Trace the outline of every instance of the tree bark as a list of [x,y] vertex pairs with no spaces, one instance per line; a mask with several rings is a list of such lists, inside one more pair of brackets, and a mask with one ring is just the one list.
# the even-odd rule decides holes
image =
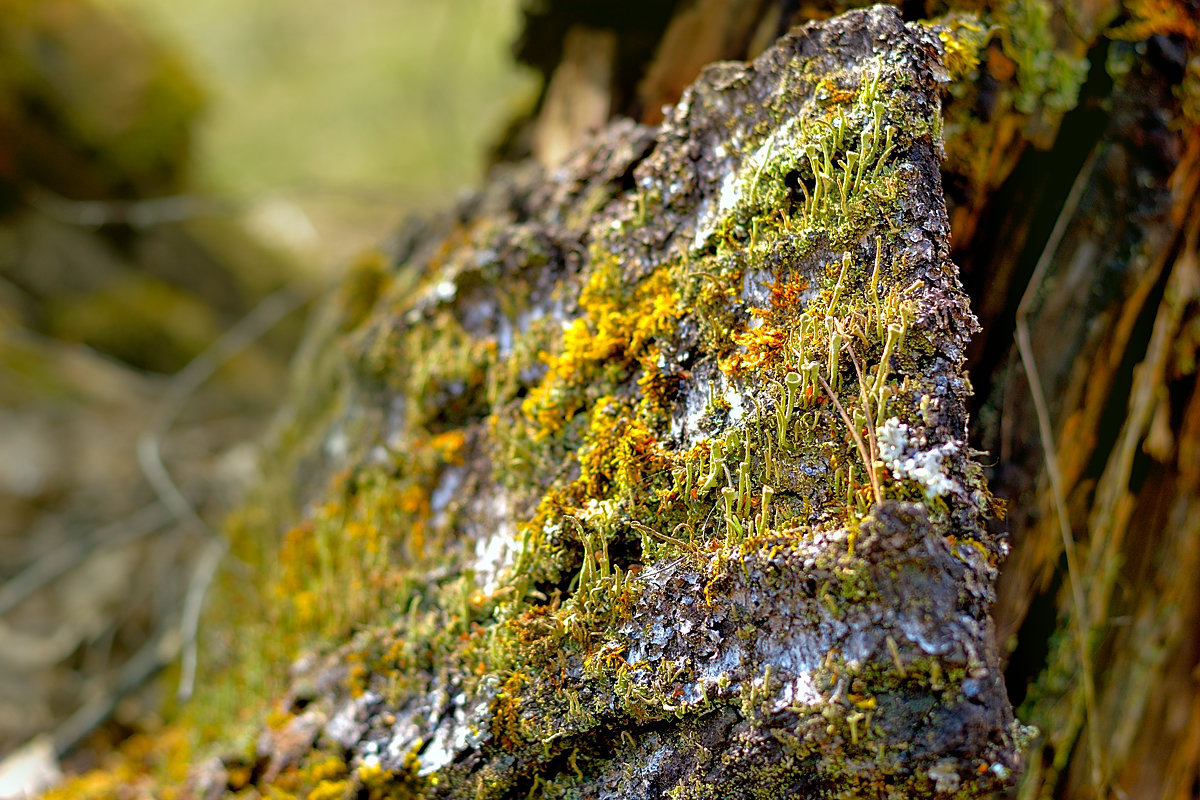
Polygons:
[[[353,336],[359,365],[331,435],[358,419],[353,450],[330,466],[355,465],[356,474],[331,477],[348,494],[333,529],[305,531],[318,539],[378,523],[378,500],[362,486],[382,466],[389,486],[412,484],[417,505],[398,526],[409,563],[389,568],[434,571],[436,582],[406,587],[404,620],[360,639],[351,649],[362,662],[357,696],[327,697],[261,745],[269,779],[288,772],[278,741],[321,737],[356,766],[382,769],[391,790],[442,796],[764,797],[791,794],[988,794],[1014,780],[1025,731],[1011,717],[987,610],[1004,544],[984,526],[997,508],[966,445],[965,345],[975,325],[948,258],[948,222],[939,186],[941,39],[883,7],[797,30],[749,64],[707,68],[657,128],[616,121],[549,173],[527,165],[502,175],[446,225],[410,240],[395,261],[406,278],[385,289]],[[313,667],[312,681],[345,662],[345,654]],[[572,63],[564,82],[594,77]]]
[[449,214],[405,229],[378,258],[364,259],[309,340],[262,491],[233,529],[235,550],[268,576],[259,620],[238,623],[271,664],[308,647],[253,754],[229,754],[192,770],[192,796],[276,791],[306,796],[734,798],[805,796],[1195,797],[1200,749],[1197,673],[1200,396],[1195,374],[1200,328],[1197,11],[1188,5],[1022,2],[951,8],[877,7],[782,31],[819,11],[782,3],[703,0],[645,10],[550,2],[528,16],[526,60],[548,39],[564,43],[536,62],[548,78],[539,113],[508,141],[490,185]]
[[[1019,706],[1018,717],[1040,729],[1020,791],[1020,797],[1194,797],[1200,790],[1200,698],[1197,694],[1199,600],[1194,579],[1198,520],[1196,440],[1200,402],[1195,370],[1198,72],[1197,13],[1184,4],[1053,3],[903,4],[904,16],[933,16],[959,35],[947,39],[947,65],[952,75],[944,106],[947,159],[942,174],[953,229],[953,252],[982,328],[970,345],[972,444],[988,453],[990,490],[1007,501],[1010,554],[1001,571],[995,614],[1009,694]],[[835,11],[837,6],[791,12],[788,4],[771,4],[760,16],[760,30]],[[666,33],[648,75],[681,64]],[[625,104],[623,112],[645,115],[673,99],[668,92]],[[1030,332],[1025,359],[1014,343],[1019,318]],[[1037,371],[1036,392],[1048,399],[1041,426],[1029,375]],[[1056,494],[1046,465],[1055,454],[1061,481]],[[744,51],[730,47],[721,57],[743,58],[756,52],[752,43]],[[1063,552],[1069,541],[1078,551],[1072,571]],[[1089,704],[1085,689],[1089,671],[1096,698]],[[961,36],[979,47],[963,50]]]

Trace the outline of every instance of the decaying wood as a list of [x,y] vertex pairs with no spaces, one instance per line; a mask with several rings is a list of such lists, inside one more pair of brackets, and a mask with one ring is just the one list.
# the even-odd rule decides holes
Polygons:
[[[1195,590],[1197,412],[1194,264],[1198,135],[1197,12],[1185,3],[984,3],[964,15],[952,4],[928,4],[908,12],[980,24],[978,63],[952,82],[945,108],[948,161],[943,166],[956,257],[983,329],[970,344],[976,445],[991,452],[991,489],[1008,501],[1011,554],[1002,569],[995,612],[1011,697],[1022,704],[1017,716],[1042,730],[1020,796],[1193,798],[1200,755],[1200,702],[1196,674],[1200,602]],[[1042,435],[1024,367],[1014,347],[1015,308],[1027,293],[1032,359],[1049,402],[1051,442]],[[1095,719],[1087,720],[1077,639],[1081,626],[1075,596],[1081,587],[1086,600],[1083,616],[1097,685]],[[1065,514],[1080,554],[1082,587],[1072,585],[1066,569],[1060,519]],[[1066,509],[1056,507],[1046,465],[1046,451],[1058,453]],[[792,18],[830,13],[828,7],[780,5]],[[1044,256],[1047,270],[1031,285],[1035,263]],[[1062,240],[1048,242],[1057,226]]]
[[[359,360],[340,411],[323,423],[321,475],[338,487],[341,526],[381,524],[363,478],[378,471],[386,492],[420,485],[426,508],[394,518],[391,573],[410,574],[401,604],[383,603],[353,645],[305,667],[303,681],[336,684],[348,661],[360,663],[355,693],[318,691],[289,726],[261,741],[262,785],[303,771],[305,747],[340,752],[356,784],[431,797],[774,797],[795,795],[986,796],[1016,779],[1026,732],[1015,722],[1005,693],[988,609],[1004,542],[985,525],[996,509],[967,443],[965,352],[975,324],[949,258],[949,230],[939,176],[941,40],[883,6],[796,29],[750,63],[708,67],[656,128],[614,122],[551,172],[523,164],[502,174],[453,218],[405,242],[381,293],[350,337]],[[314,519],[313,536],[349,536]]]
[[[191,771],[192,797],[274,791],[430,797],[608,797],[963,796],[1193,798],[1200,761],[1200,588],[1200,385],[1196,382],[1200,329],[1200,36],[1195,8],[1183,3],[1002,2],[903,9],[932,23],[903,23],[896,10],[710,0],[679,5],[563,2],[531,9],[521,54],[552,79],[534,125],[543,164],[509,163],[453,213],[402,231],[382,261],[361,264],[303,352],[252,536],[271,563],[265,624],[315,649],[297,663],[278,715],[249,754],[227,752]],[[570,30],[606,42],[601,51],[563,44]],[[793,23],[829,18],[768,43]],[[262,545],[291,521],[281,549]]]

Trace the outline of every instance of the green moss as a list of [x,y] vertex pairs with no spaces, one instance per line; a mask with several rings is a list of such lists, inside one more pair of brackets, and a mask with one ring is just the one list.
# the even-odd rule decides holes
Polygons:
[[1074,108],[1078,101],[1078,92],[1086,77],[1089,64],[1087,59],[1059,46],[1054,34],[1053,18],[1060,12],[1050,0],[1011,0],[996,6],[991,20],[1000,30],[1005,53],[1015,64],[1018,90],[1014,100],[1014,107],[1023,114],[1044,113],[1059,114]]
[[[580,313],[560,326],[532,325],[516,338],[508,357],[466,356],[480,347],[444,313],[402,335],[398,361],[421,364],[388,368],[413,405],[425,404],[443,379],[467,383],[467,397],[488,385],[497,477],[529,502],[530,517],[520,525],[521,557],[494,598],[470,597],[473,578],[428,607],[436,623],[401,624],[387,634],[397,643],[427,642],[428,658],[392,655],[372,666],[380,673],[450,664],[502,687],[493,704],[493,736],[507,751],[545,763],[561,758],[573,733],[592,729],[604,714],[651,722],[689,711],[673,695],[696,676],[667,666],[626,662],[611,632],[628,616],[639,591],[632,567],[669,559],[710,573],[709,592],[744,568],[746,554],[777,540],[779,529],[810,537],[811,529],[794,525],[817,518],[822,529],[854,528],[876,503],[893,498],[914,499],[912,488],[892,479],[874,460],[873,430],[893,415],[917,423],[915,367],[935,349],[930,334],[915,328],[914,284],[905,262],[886,252],[877,226],[897,208],[905,179],[891,159],[895,153],[938,136],[936,121],[908,122],[901,95],[882,91],[879,65],[859,85],[848,75],[826,86],[827,110],[777,148],[768,136],[741,174],[737,199],[698,247],[641,276],[622,268],[620,256],[594,243],[581,278],[558,286],[560,302]],[[662,372],[664,348],[675,338],[684,308],[693,309],[700,357],[718,361],[705,414],[719,433],[684,449],[671,448],[661,434],[671,415],[672,377]],[[853,533],[845,554],[822,566],[836,577],[821,594],[835,613],[876,599],[869,563],[853,556]],[[777,275],[765,306],[747,305],[740,290],[747,274],[782,249],[799,259],[828,251],[823,273]],[[869,714],[853,705],[825,721],[825,734],[864,748],[872,738]],[[753,716],[774,690],[769,667],[760,678],[731,691],[743,716]],[[585,666],[590,692],[613,697],[618,707],[603,709],[581,698],[578,684],[565,677],[575,661]],[[752,385],[767,386],[733,426],[728,392]],[[637,194],[622,236],[647,220],[660,198]],[[532,796],[571,796],[570,777],[533,781]],[[768,788],[795,771],[793,764],[758,776]],[[883,676],[858,676],[874,693],[891,685]],[[798,746],[802,758],[823,750],[810,743]],[[615,553],[632,550],[637,561],[621,563]],[[459,638],[439,636],[452,619]],[[565,684],[527,677],[557,673]],[[930,677],[915,672],[905,678],[917,686]],[[738,635],[754,640],[754,626],[742,626]],[[534,586],[556,584],[549,595]],[[411,417],[427,423],[428,411]]]
[[[873,618],[905,563],[877,542],[882,511],[902,499],[933,542],[952,530],[947,503],[881,463],[877,431],[892,418],[939,443],[959,420],[928,398],[945,396],[947,331],[923,307],[952,302],[932,293],[955,287],[939,256],[908,247],[920,180],[936,181],[937,113],[901,65],[870,59],[857,67],[800,79],[743,137],[718,192],[690,229],[659,247],[645,245],[674,210],[666,172],[612,199],[589,230],[573,232],[587,247],[560,253],[536,227],[494,222],[459,223],[404,270],[367,269],[343,296],[341,320],[357,362],[296,425],[322,424],[356,443],[340,461],[357,466],[321,476],[319,500],[258,563],[268,564],[269,660],[280,663],[304,649],[349,639],[338,658],[349,667],[346,694],[375,697],[409,726],[430,734],[447,704],[475,703],[463,730],[482,741],[480,763],[437,762],[425,778],[414,773],[432,746],[416,739],[385,784],[399,796],[572,797],[621,753],[652,747],[659,728],[702,739],[716,714],[744,727],[734,748],[679,779],[678,797],[728,796],[695,776],[737,769],[764,798],[798,785],[824,792],[869,790],[897,746],[895,736],[879,734],[875,710],[889,702],[938,702],[954,688],[955,661],[922,658],[912,644],[889,639],[888,652],[843,657],[820,628]],[[780,639],[780,616],[762,612],[767,601],[788,604],[791,622],[823,643],[820,664],[785,669],[757,648]],[[288,791],[369,790],[358,764],[321,776],[315,763]],[[717,635],[713,665],[674,641],[683,624]],[[305,436],[292,430],[286,464],[294,468]],[[810,684],[799,698],[781,700],[796,673]],[[953,478],[983,488],[956,455]],[[253,525],[278,523],[266,507]],[[926,224],[937,224],[941,207],[928,207]]]

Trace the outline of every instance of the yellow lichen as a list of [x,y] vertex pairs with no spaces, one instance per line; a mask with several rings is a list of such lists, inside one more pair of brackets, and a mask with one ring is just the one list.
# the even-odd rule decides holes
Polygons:
[[307,800],[342,800],[346,796],[350,783],[345,780],[322,780],[319,784],[310,791],[307,796]]
[[597,401],[585,439],[578,455],[581,471],[579,483],[585,497],[604,498],[616,487],[630,488],[640,486],[645,473],[664,468],[665,458],[655,436],[631,410],[610,397],[604,397]]
[[787,338],[786,333],[772,326],[763,324],[751,329],[734,333],[731,337],[734,343],[745,349],[732,354],[720,362],[721,370],[731,376],[739,375],[747,371],[764,369],[776,363],[783,354]]
[[70,779],[41,796],[46,800],[110,800],[114,798],[172,800],[180,796],[179,789],[183,784],[194,753],[190,740],[190,734],[183,725],[173,725],[131,737],[122,744],[118,752],[109,757],[101,767]]
[[679,296],[670,269],[660,269],[630,292],[622,286],[620,266],[613,258],[600,258],[581,293],[579,303],[584,315],[564,325],[558,352],[541,354],[548,370],[541,382],[532,389],[522,404],[522,413],[535,429],[534,440],[541,441],[559,432],[574,415],[587,406],[587,396],[581,389],[593,383],[598,374],[616,371],[623,372],[639,365],[648,374],[654,370],[659,353],[653,342],[671,331],[681,313]]
[[368,786],[378,786],[388,781],[391,777],[391,772],[384,769],[377,759],[373,761],[359,765],[355,771],[355,776],[361,785]]
[[969,77],[977,68],[980,62],[980,52],[985,46],[990,33],[986,25],[981,24],[975,16],[956,14],[950,14],[940,19],[937,34],[943,44],[944,52],[943,58],[944,64],[952,79],[956,81]]
[[1175,0],[1128,0],[1124,5],[1130,19],[1126,22],[1109,30],[1106,35],[1110,38],[1131,41],[1139,41],[1147,39],[1154,35],[1177,35],[1195,43],[1200,37],[1197,21],[1182,2]]

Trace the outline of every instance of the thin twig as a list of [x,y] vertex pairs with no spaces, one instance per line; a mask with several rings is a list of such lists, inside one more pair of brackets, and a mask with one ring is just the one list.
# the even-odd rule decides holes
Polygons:
[[160,530],[173,519],[160,503],[154,503],[139,510],[128,517],[95,530],[90,536],[73,538],[65,544],[54,549],[19,572],[0,586],[0,616],[6,614],[52,581],[80,565],[96,550],[116,548]]
[[137,456],[142,472],[162,503],[177,519],[217,542],[208,547],[193,571],[181,620],[181,645],[183,655],[178,695],[182,700],[190,697],[194,685],[198,626],[203,600],[221,558],[229,547],[222,537],[205,523],[171,477],[162,459],[161,442],[181,413],[187,401],[219,368],[256,341],[288,315],[311,299],[307,293],[296,292],[292,286],[286,286],[265,297],[258,305],[173,377],[157,412],[137,442]]
[[181,674],[176,698],[181,702],[185,702],[192,696],[197,666],[197,649],[198,627],[204,600],[222,558],[228,549],[228,541],[223,537],[213,537],[208,543],[193,572],[184,604],[180,625],[180,634],[182,645]]
[[697,548],[693,544],[689,543],[667,534],[662,533],[646,525],[635,520],[630,519],[625,522],[636,530],[650,535],[663,541],[674,544],[692,552],[696,552]]
[[24,196],[29,206],[51,218],[63,223],[79,227],[96,228],[106,225],[121,224],[137,228],[145,228],[203,218],[244,216],[247,210],[279,198],[320,199],[330,198],[364,204],[392,204],[406,191],[400,186],[385,186],[363,187],[308,180],[274,187],[270,191],[234,196],[227,195],[219,196],[194,193],[161,196],[129,201],[101,201],[73,200],[40,187]]
[[1085,707],[1088,719],[1088,736],[1094,788],[1101,794],[1106,780],[1104,773],[1105,763],[1099,738],[1094,676],[1088,639],[1091,630],[1090,615],[1084,596],[1076,546],[1066,508],[1065,494],[1050,414],[1031,343],[1028,320],[1032,303],[1082,197],[1096,159],[1097,150],[1093,149],[1078,174],[1042,251],[1017,308],[1015,322],[1015,337],[1022,364],[1028,379],[1036,413],[1045,462],[1066,559],[1069,579],[1077,621],[1076,636],[1082,672]]
[[158,634],[151,637],[122,667],[119,673],[116,686],[110,691],[87,702],[54,730],[51,736],[56,756],[61,758],[72,750],[111,715],[120,701],[144,684],[148,679],[172,661],[179,654],[180,642],[178,634],[169,630],[161,630]]
[[144,228],[208,216],[231,216],[234,210],[223,202],[212,197],[195,194],[172,195],[133,201],[83,201],[70,199],[44,189],[39,189],[29,195],[29,204],[42,213],[61,222],[82,227],[99,227],[112,224],[125,224],[135,228]]
[[310,298],[288,286],[269,295],[204,351],[173,376],[158,410],[137,444],[138,461],[144,475],[160,500],[177,518],[193,525],[199,530],[211,532],[169,475],[161,456],[161,441],[178,417],[190,396],[223,365],[260,338],[284,317],[304,304]]
[[833,402],[837,410],[850,432],[859,451],[860,455],[863,459],[865,463],[870,463],[868,460],[869,455],[866,447],[860,435],[855,429],[853,422],[843,407],[827,381],[818,373],[816,377],[820,382],[823,388]]

